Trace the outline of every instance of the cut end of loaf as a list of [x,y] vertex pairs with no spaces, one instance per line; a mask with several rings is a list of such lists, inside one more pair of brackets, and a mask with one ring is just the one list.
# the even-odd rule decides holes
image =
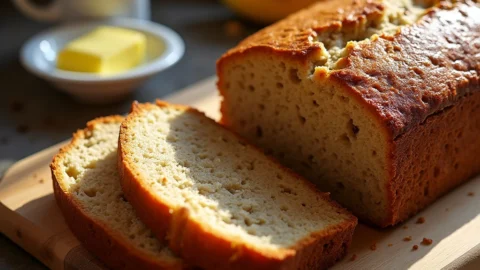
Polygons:
[[329,82],[327,78],[308,78],[309,67],[282,57],[275,58],[253,53],[242,58],[231,60],[225,67],[220,87],[224,98],[222,110],[224,124],[239,134],[263,148],[268,154],[272,154],[316,184],[323,190],[331,192],[333,197],[354,211],[359,216],[366,217],[373,212],[378,215],[367,217],[377,223],[383,223],[386,218],[385,213],[389,203],[386,189],[388,145],[384,138],[383,127],[375,119],[367,108],[348,93],[343,86]]

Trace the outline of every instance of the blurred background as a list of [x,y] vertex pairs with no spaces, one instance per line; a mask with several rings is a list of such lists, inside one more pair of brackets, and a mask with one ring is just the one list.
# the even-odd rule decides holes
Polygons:
[[[0,176],[15,162],[59,142],[68,139],[73,131],[84,126],[87,121],[99,116],[127,113],[133,99],[143,102],[163,97],[215,74],[215,62],[223,53],[250,34],[293,11],[306,5],[313,0],[284,0],[280,1],[227,0],[223,1],[207,0],[152,0],[150,4],[151,21],[167,26],[177,32],[185,41],[185,53],[178,63],[152,77],[123,101],[107,105],[88,105],[79,103],[68,95],[56,89],[49,83],[26,71],[19,61],[20,48],[33,35],[59,25],[63,22],[39,22],[27,17],[19,11],[12,1],[0,1],[0,93]],[[0,269],[44,269],[46,268],[4,236],[0,234]],[[49,6],[50,0],[33,0],[32,3],[38,7]]]

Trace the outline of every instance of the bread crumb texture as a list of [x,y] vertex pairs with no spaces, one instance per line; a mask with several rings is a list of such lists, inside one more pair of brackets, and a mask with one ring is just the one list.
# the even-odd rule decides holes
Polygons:
[[173,106],[161,106],[145,105],[147,109],[138,109],[136,117],[129,118],[130,123],[123,134],[122,141],[128,142],[125,159],[138,173],[138,180],[148,186],[153,194],[169,205],[172,213],[186,208],[190,219],[198,221],[203,226],[228,239],[239,239],[250,246],[265,250],[276,250],[290,247],[311,234],[343,221],[349,217],[330,204],[321,194],[296,176],[289,173],[240,139],[200,113],[177,108]]
[[66,151],[62,151],[56,172],[61,172],[61,176],[56,178],[63,191],[80,206],[83,212],[89,217],[100,224],[115,237],[119,238],[135,249],[151,257],[153,261],[159,260],[163,262],[177,260],[170,250],[160,243],[137,217],[132,207],[125,199],[120,184],[117,169],[117,147],[120,119],[116,121],[91,122],[88,128],[76,134],[73,142]]
[[421,244],[426,245],[431,245],[433,242],[433,240],[428,238],[423,238],[422,242],[421,243]]
[[416,224],[422,224],[426,222],[425,218],[423,217],[419,217],[416,222]]

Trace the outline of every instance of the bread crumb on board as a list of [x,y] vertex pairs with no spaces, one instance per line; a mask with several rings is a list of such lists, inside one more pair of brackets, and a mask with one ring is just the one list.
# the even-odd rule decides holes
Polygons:
[[427,238],[423,238],[422,242],[421,243],[421,244],[426,245],[431,245],[433,241],[432,239]]
[[468,194],[467,195],[472,197],[476,194],[473,192],[468,192]]
[[42,177],[39,181],[40,184],[43,184],[44,183],[44,179]]
[[357,255],[355,254],[353,254],[350,259],[350,261],[355,261],[357,257]]
[[406,241],[407,242],[412,240],[412,236],[406,236],[408,237],[404,237],[403,240],[404,241]]
[[418,249],[418,245],[413,245],[412,250],[414,251]]
[[406,229],[408,229],[408,227],[409,226],[405,225],[401,228]]
[[394,245],[393,244],[390,243],[386,246],[390,247]]
[[377,247],[376,243],[373,243],[370,247],[371,250],[374,251],[378,248]]
[[426,221],[424,217],[419,217],[416,222],[418,224],[422,224],[426,222],[424,221]]

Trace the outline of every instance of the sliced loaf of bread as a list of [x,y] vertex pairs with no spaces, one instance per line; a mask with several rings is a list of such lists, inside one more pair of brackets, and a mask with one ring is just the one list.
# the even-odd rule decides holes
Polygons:
[[113,116],[97,119],[88,123],[87,128],[74,134],[73,140],[54,157],[51,167],[55,197],[68,225],[72,231],[88,250],[113,269],[180,269],[184,268],[182,261],[174,255],[167,247],[160,243],[136,216],[134,211],[123,195],[120,185],[117,169],[117,146],[119,127],[123,118],[119,116]]
[[321,193],[309,183],[276,163],[223,127],[196,110],[186,107],[157,102],[157,104],[134,104],[131,113],[121,125],[119,143],[119,169],[122,187],[128,200],[136,210],[139,217],[159,238],[168,237],[171,249],[182,257],[188,263],[209,269],[320,269],[328,267],[345,254],[357,222],[356,218],[330,200],[327,194]]

